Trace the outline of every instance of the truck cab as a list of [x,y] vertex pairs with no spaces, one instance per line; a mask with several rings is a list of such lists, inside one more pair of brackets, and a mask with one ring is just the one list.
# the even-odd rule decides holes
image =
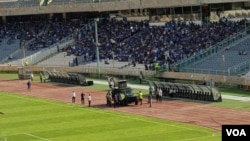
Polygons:
[[133,93],[131,88],[127,86],[127,81],[125,80],[120,80],[117,82],[118,86],[119,87],[114,87],[111,89],[112,99],[114,100],[116,96],[118,100],[118,104],[121,106],[127,106],[128,104],[135,103],[133,104],[138,105],[138,99],[137,95]]

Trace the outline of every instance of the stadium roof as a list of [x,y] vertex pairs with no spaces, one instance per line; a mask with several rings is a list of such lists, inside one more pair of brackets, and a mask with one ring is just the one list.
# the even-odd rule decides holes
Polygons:
[[0,0],[0,2],[17,2],[19,0]]

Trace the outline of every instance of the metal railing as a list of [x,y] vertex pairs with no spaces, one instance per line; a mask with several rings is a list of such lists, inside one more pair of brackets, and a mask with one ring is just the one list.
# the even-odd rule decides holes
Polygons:
[[67,37],[57,43],[52,45],[52,46],[46,49],[40,51],[30,56],[26,57],[21,60],[23,60],[22,62],[24,67],[24,63],[27,62],[28,62],[28,65],[31,65],[35,64],[39,62],[45,58],[51,55],[56,53],[58,50],[58,46],[60,50],[61,49],[68,45],[73,43],[74,41],[71,37]]
[[194,54],[194,55],[187,58],[180,60],[182,61],[177,62],[176,67],[178,71],[184,72],[200,73],[209,74],[228,75],[237,75],[246,71],[247,68],[249,71],[249,63],[248,63],[250,60],[229,68],[225,70],[214,70],[204,69],[190,68],[186,68],[189,66],[195,64],[203,59],[204,59],[222,50],[224,50],[227,48],[228,48],[241,39],[245,37],[250,34],[250,30],[249,28],[245,30],[247,31],[237,33],[212,46],[201,52]]
[[246,74],[250,69],[250,60],[248,60],[246,61],[236,65],[229,68],[228,69],[227,71],[228,75],[239,75]]

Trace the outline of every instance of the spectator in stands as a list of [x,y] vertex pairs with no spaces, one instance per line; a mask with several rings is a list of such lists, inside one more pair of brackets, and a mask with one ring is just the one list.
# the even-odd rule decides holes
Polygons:
[[24,65],[27,66],[28,66],[28,62],[29,61],[25,60]]
[[239,55],[247,55],[247,51],[245,50],[241,50],[243,51],[239,51]]
[[142,71],[140,71],[139,76],[139,83],[142,84],[143,76]]
[[105,64],[110,64],[107,58],[105,60]]
[[[184,21],[172,21],[168,22],[163,26],[149,26],[149,21],[143,21],[139,22],[133,21],[129,21],[125,18],[118,20],[114,18],[105,17],[100,19],[98,26],[98,30],[100,46],[100,59],[111,58],[113,53],[116,54],[115,59],[122,61],[129,61],[133,60],[133,66],[136,67],[135,63],[140,64],[146,63],[152,66],[157,61],[159,64],[159,69],[166,62],[170,68],[175,66],[176,62],[203,51],[207,48],[240,31],[244,29],[244,20],[234,22],[226,19],[227,18],[222,18],[217,22],[210,22],[199,25],[191,22],[187,23]],[[24,22],[16,21],[5,25],[1,25],[0,29],[3,29],[0,36],[6,36],[11,37],[10,44],[15,37],[21,40],[20,47],[26,46],[28,50],[37,50],[49,47],[54,44],[58,44],[58,42],[67,37],[75,37],[75,43],[67,48],[69,55],[77,55],[83,57],[85,62],[96,61],[96,50],[92,47],[95,46],[95,41],[94,23],[92,19],[84,18],[80,18],[76,20],[65,20],[54,17],[50,20],[29,19],[33,22]],[[165,52],[168,52],[167,57],[166,56]],[[210,46],[206,46],[208,42]],[[28,62],[24,64],[28,66]],[[26,42],[31,40],[31,43]]]
[[136,63],[137,62],[133,61],[132,62],[133,67],[136,67]]
[[8,59],[11,60],[13,59],[13,56],[11,55],[9,55]]

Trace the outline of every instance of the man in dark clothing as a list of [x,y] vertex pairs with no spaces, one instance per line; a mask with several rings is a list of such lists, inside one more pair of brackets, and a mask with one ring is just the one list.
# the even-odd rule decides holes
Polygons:
[[140,70],[139,75],[140,84],[142,84],[142,79],[143,81],[144,77],[142,70],[141,72]]
[[41,71],[40,73],[40,80],[41,84],[43,81],[43,77]]
[[114,97],[114,108],[118,106],[118,94],[115,94]]
[[151,92],[148,96],[149,106],[150,107],[152,107],[152,94]]
[[31,82],[29,80],[27,83],[27,88],[30,92],[31,88]]
[[78,58],[76,56],[75,61],[75,66],[78,66]]
[[85,95],[82,91],[81,96],[81,102],[84,106],[85,102],[85,100],[84,97]]

